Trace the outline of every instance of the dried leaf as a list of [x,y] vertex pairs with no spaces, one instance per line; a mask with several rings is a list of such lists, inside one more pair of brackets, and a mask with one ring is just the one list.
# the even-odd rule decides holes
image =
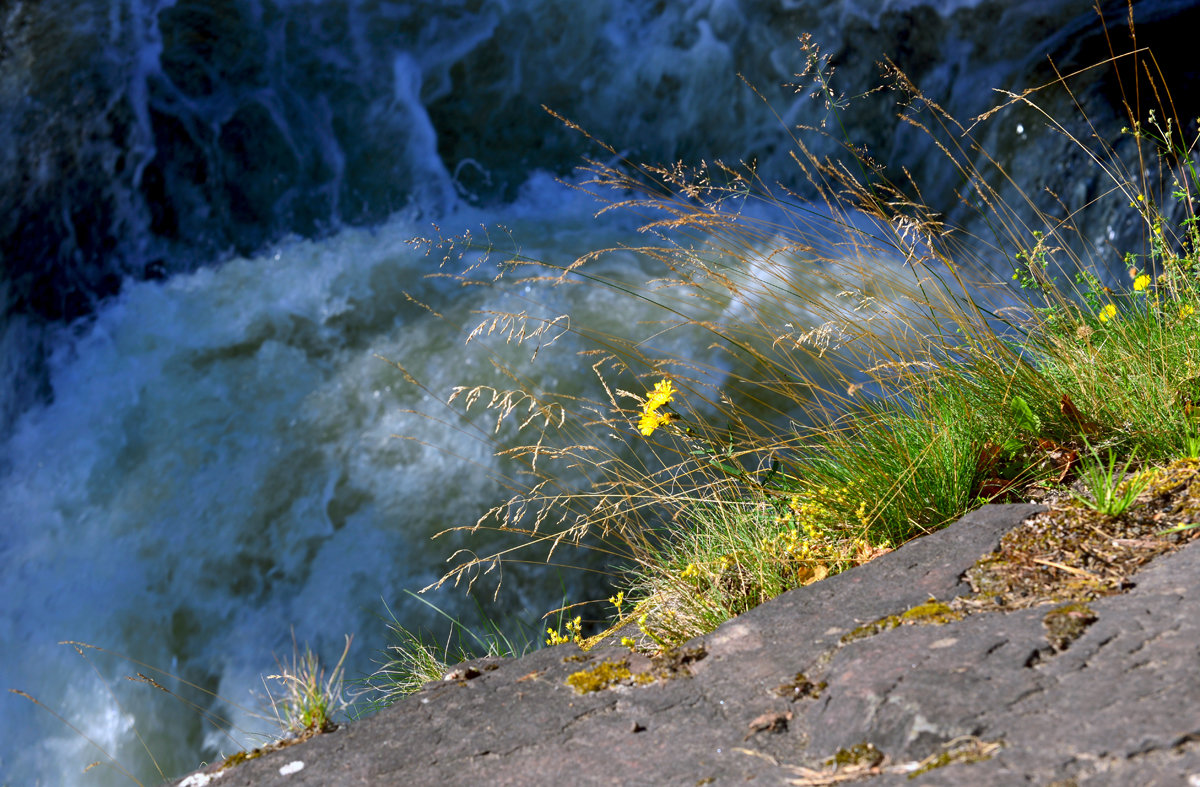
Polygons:
[[1096,422],[1086,418],[1082,414],[1074,404],[1069,395],[1064,393],[1061,398],[1060,403],[1060,408],[1062,413],[1079,431],[1082,435],[1095,435],[1101,433],[1101,426]]

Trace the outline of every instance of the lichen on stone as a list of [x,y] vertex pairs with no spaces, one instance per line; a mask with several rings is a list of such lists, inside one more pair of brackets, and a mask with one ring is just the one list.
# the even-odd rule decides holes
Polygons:
[[677,677],[691,677],[691,665],[702,660],[708,655],[706,649],[702,645],[690,648],[674,648],[666,650],[651,657],[652,666],[654,677],[661,679],[671,679]]
[[804,698],[813,699],[819,698],[821,693],[828,685],[824,680],[818,683],[809,680],[804,672],[798,672],[791,680],[776,687],[774,691],[776,695],[792,700],[796,700]]
[[566,683],[576,690],[579,694],[583,694],[600,691],[616,685],[633,677],[626,660],[605,660],[591,668],[573,673],[566,678]]
[[883,762],[885,755],[871,743],[865,741],[852,747],[839,749],[835,752],[834,756],[825,761],[825,765],[840,768],[851,766],[865,766],[874,767]]
[[858,627],[842,637],[840,643],[845,644],[876,635],[884,631],[904,625],[941,625],[961,619],[965,613],[954,609],[949,605],[931,598],[928,602],[910,608],[896,615],[888,616]]
[[974,763],[988,760],[1001,748],[1001,744],[997,742],[986,742],[972,736],[967,736],[950,742],[940,751],[926,758],[918,763],[918,767],[907,775],[910,780],[930,771],[957,763]]
[[931,599],[927,602],[913,607],[901,613],[899,617],[902,623],[914,623],[924,625],[940,625],[963,618],[963,613],[955,610],[945,603]]

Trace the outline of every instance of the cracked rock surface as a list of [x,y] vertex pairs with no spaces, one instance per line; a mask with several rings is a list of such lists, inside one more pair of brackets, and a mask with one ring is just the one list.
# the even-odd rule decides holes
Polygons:
[[[369,718],[208,776],[215,785],[540,784],[762,784],[981,785],[1200,785],[1200,635],[1200,541],[1160,557],[1136,574],[1127,592],[1068,607],[1057,605],[1059,617],[1075,627],[1050,632],[1053,603],[1011,611],[989,611],[928,625],[902,625],[842,642],[856,628],[935,600],[943,603],[972,592],[961,576],[979,557],[995,549],[1002,535],[1042,508],[1032,504],[981,508],[951,526],[843,574],[791,591],[688,643],[667,666],[617,647],[599,647],[582,654],[573,644],[544,649],[519,659],[481,661]],[[619,676],[604,688],[581,694],[566,681],[575,673]]]

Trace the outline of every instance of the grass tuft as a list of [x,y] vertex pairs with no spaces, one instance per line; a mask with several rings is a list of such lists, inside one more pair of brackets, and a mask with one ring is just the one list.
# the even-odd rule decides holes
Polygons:
[[[289,664],[279,664],[279,673],[266,676],[264,680],[270,703],[283,732],[300,735],[329,732],[337,728],[334,717],[348,708],[352,700],[346,697],[344,682],[344,665],[353,637],[346,634],[344,649],[337,663],[327,673],[314,652],[306,645],[302,655],[293,641],[293,655]],[[276,697],[267,681],[274,681],[280,696]]]
[[[646,165],[626,160],[602,141],[605,160],[588,162],[584,187],[611,209],[638,214],[645,245],[606,252],[653,261],[658,272],[642,283],[615,274],[599,250],[566,265],[510,254],[496,260],[495,286],[575,286],[649,306],[657,317],[624,330],[591,328],[560,314],[489,314],[467,341],[503,337],[496,366],[510,387],[459,386],[445,403],[465,419],[481,409],[522,443],[501,452],[518,470],[506,480],[514,495],[462,530],[523,535],[525,543],[482,555],[464,550],[441,582],[472,583],[507,562],[550,562],[569,545],[603,554],[619,602],[549,638],[585,643],[584,627],[639,628],[638,648],[667,649],[785,591],[864,563],[985,503],[1040,499],[1081,477],[1096,511],[1116,516],[1132,505],[1146,484],[1123,478],[1135,459],[1149,467],[1197,454],[1196,412],[1200,407],[1200,238],[1195,123],[1181,123],[1165,84],[1155,83],[1153,110],[1131,103],[1123,139],[1105,141],[1087,119],[1054,118],[1037,103],[1052,90],[1075,96],[1072,80],[1095,72],[1089,68],[1019,94],[1003,94],[998,106],[965,124],[951,117],[888,62],[880,90],[891,90],[906,121],[926,134],[964,184],[956,205],[929,206],[910,172],[892,172],[845,138],[842,157],[820,159],[809,152],[805,135],[830,133],[825,127],[797,129],[793,157],[805,194],[764,180],[746,164]],[[1013,108],[1032,113],[1085,154],[1108,184],[1082,208],[1026,191],[984,147],[985,132]],[[549,335],[579,342],[595,394],[555,393],[526,382],[513,358],[513,346],[549,347]],[[1090,239],[1079,226],[1086,211],[1125,212],[1144,229],[1143,242],[1124,254]],[[463,284],[482,285],[492,245],[439,236],[429,251],[464,260]],[[831,64],[806,40],[806,78],[825,101],[834,130],[849,98],[833,89]],[[1096,66],[1114,70],[1132,60],[1145,75],[1161,73],[1147,50],[1135,49]],[[683,338],[704,350],[683,358],[669,349]],[[432,657],[413,642],[414,673]]]
[[449,623],[450,628],[443,642],[435,641],[432,637],[407,628],[385,607],[389,619],[387,625],[391,640],[377,669],[361,683],[368,702],[358,711],[362,715],[372,713],[418,691],[426,684],[444,679],[453,665],[481,657],[507,658],[521,656],[536,647],[535,638],[522,626],[515,627],[519,634],[508,633],[499,623],[487,618],[481,626],[472,626],[455,617],[418,595],[409,593],[413,599],[426,605]]

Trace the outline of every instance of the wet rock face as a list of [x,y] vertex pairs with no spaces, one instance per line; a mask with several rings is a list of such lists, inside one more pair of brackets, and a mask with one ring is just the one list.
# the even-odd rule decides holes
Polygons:
[[[843,644],[844,635],[860,625],[927,605],[930,595],[952,605],[971,590],[959,577],[1036,506],[986,507],[944,530],[836,577],[782,595],[690,643],[675,660],[656,664],[618,648],[601,647],[582,655],[573,645],[546,649],[524,658],[462,669],[455,680],[442,681],[365,721],[226,770],[222,785],[343,785],[366,783],[399,773],[415,783],[490,783],[675,784],[763,782],[829,784],[856,774],[875,784],[1186,783],[1188,775],[1200,772],[1200,705],[1189,694],[1200,682],[1200,663],[1194,656],[1200,628],[1200,543],[1160,557],[1137,574],[1137,587],[1084,604],[1031,606],[1009,612],[983,611],[956,617],[925,616]],[[603,672],[606,665],[621,665],[621,677],[576,691],[570,676]],[[1079,624],[1062,626],[1063,615]]]

